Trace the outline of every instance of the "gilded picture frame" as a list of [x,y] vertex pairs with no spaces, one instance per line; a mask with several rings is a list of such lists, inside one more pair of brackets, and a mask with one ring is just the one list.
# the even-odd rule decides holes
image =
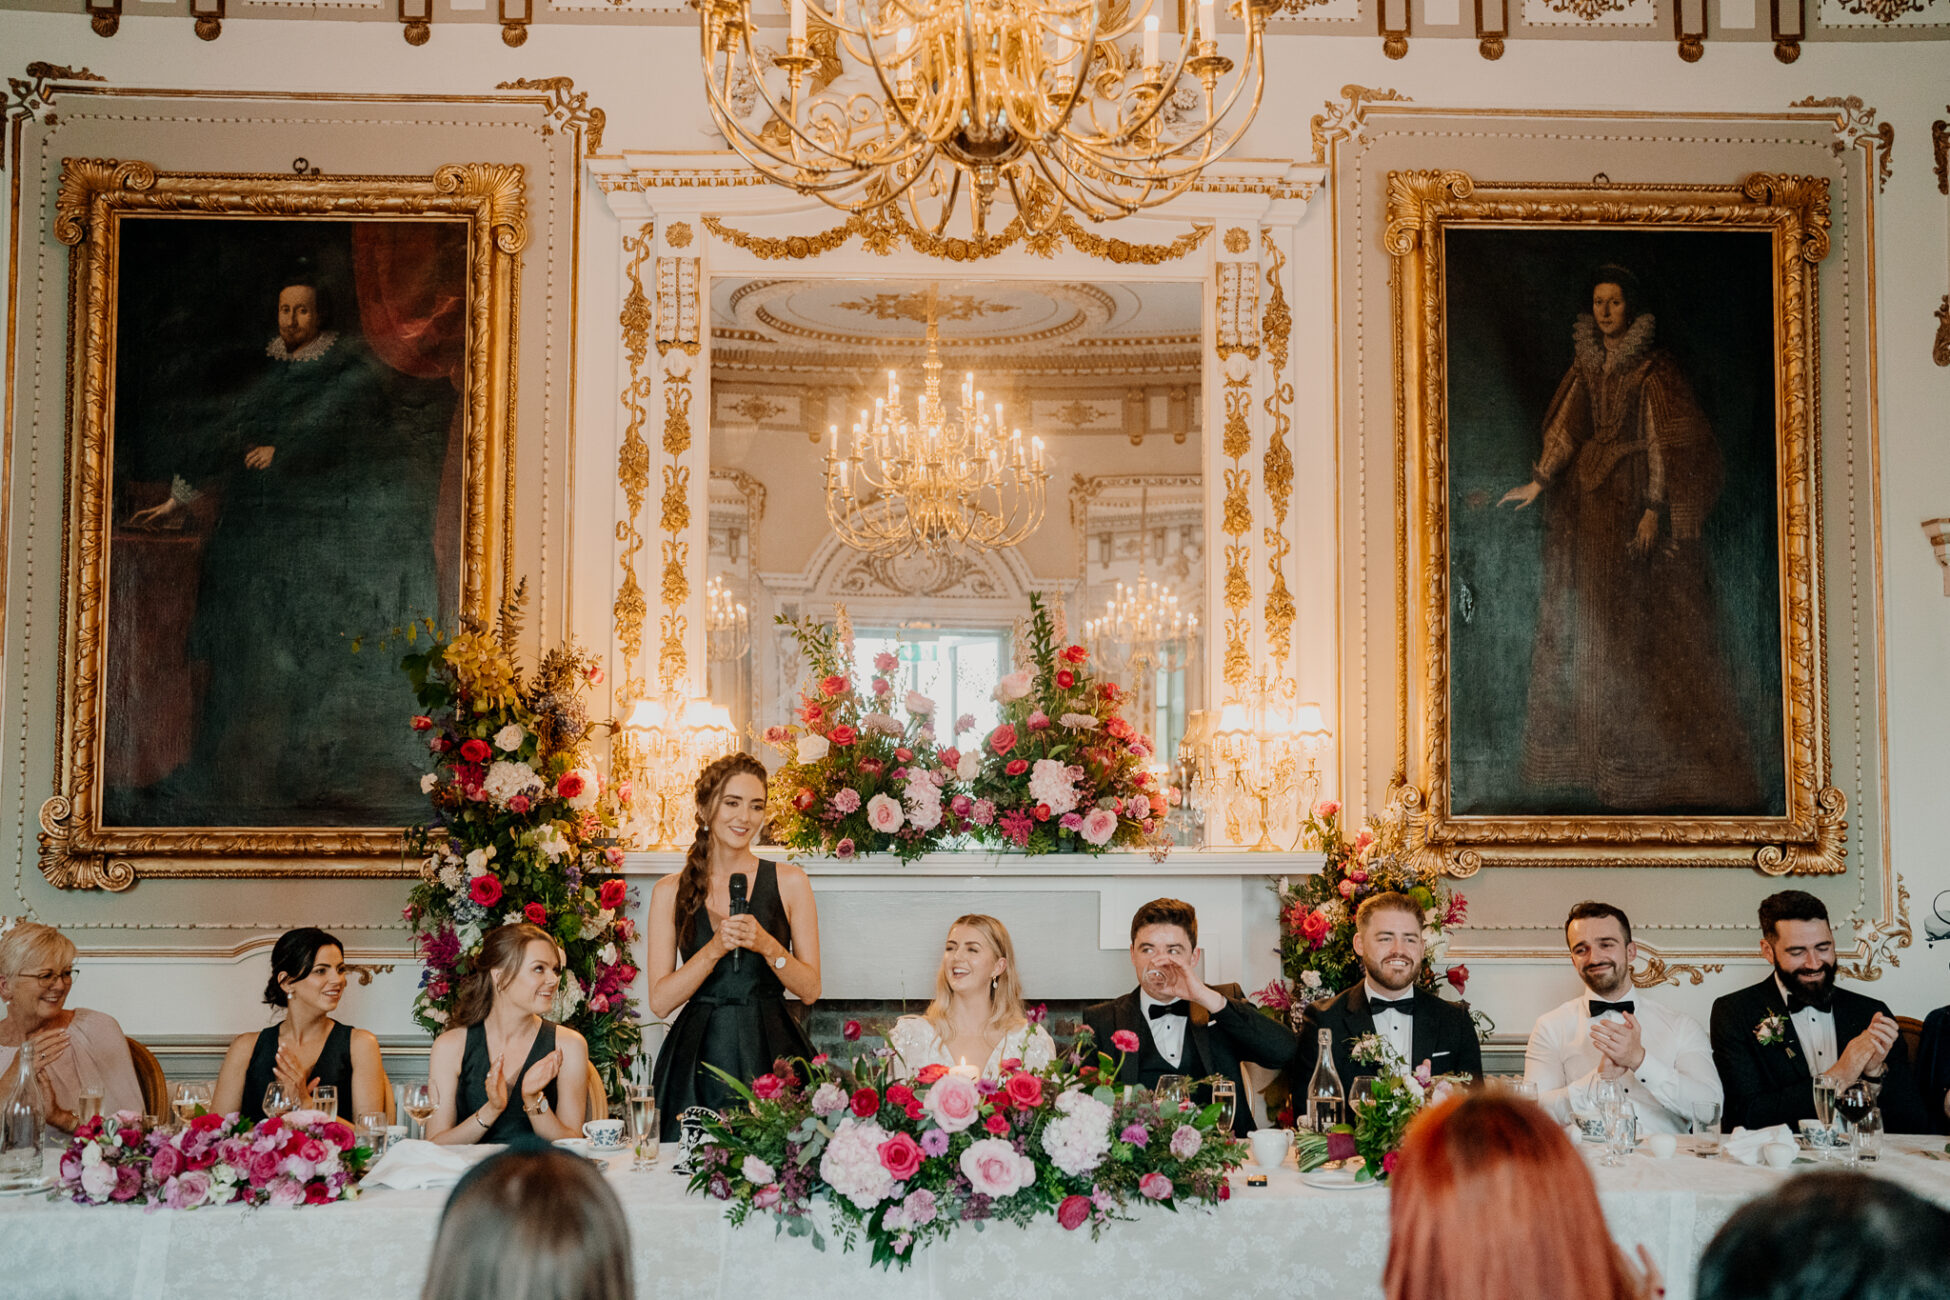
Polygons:
[[1817,269],[1830,240],[1826,180],[1759,173],[1728,185],[1482,183],[1459,171],[1391,172],[1386,232],[1397,362],[1399,719],[1407,762],[1392,791],[1416,851],[1448,874],[1467,877],[1486,865],[1752,866],[1772,875],[1844,871],[1846,800],[1830,783],[1822,621]]
[[[69,419],[55,794],[41,806],[40,870],[58,888],[126,890],[141,876],[407,875],[402,828],[412,801],[351,787],[229,803],[254,755],[278,749],[356,773],[361,745],[386,743],[404,769],[412,693],[400,673],[395,707],[387,672],[399,657],[393,635],[418,618],[489,614],[509,561],[517,261],[528,234],[522,166],[463,162],[411,177],[171,173],[141,161],[65,158],[52,231],[70,249]],[[195,672],[149,673],[166,620],[131,617],[136,599],[168,598],[167,574],[177,572],[196,595],[178,600],[176,643],[210,646]],[[152,711],[186,695],[171,755],[133,760],[124,751]],[[379,595],[355,600],[320,557],[361,544]],[[362,652],[360,710],[308,713],[307,686],[321,699]],[[222,354],[160,370],[146,330],[181,330],[171,354]],[[275,555],[294,500],[328,521]],[[259,749],[208,746],[221,693],[231,737],[261,730]],[[132,588],[153,538],[187,548],[193,559],[155,566]],[[322,603],[327,626],[291,651],[290,621]],[[279,566],[282,588],[235,579],[253,554]],[[171,466],[194,462],[200,447],[219,468],[208,492]],[[248,321],[200,320],[198,306],[247,301]],[[261,276],[223,300],[223,280],[238,266]],[[412,464],[417,494],[378,498]],[[394,535],[410,539],[401,574],[389,569]],[[411,461],[404,447],[405,408],[418,413]],[[265,702],[287,697],[296,702],[270,721]],[[326,329],[338,296],[345,329]],[[316,275],[306,258],[292,252],[322,248]],[[229,527],[224,575],[213,566]],[[184,267],[185,250],[211,259]],[[231,521],[258,512],[250,529]]]

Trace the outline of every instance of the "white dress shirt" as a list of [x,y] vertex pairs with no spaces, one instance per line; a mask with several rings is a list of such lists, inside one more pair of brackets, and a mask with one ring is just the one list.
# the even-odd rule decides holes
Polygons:
[[[1411,1070],[1418,1064],[1412,1056],[1413,1040],[1412,1013],[1379,1012],[1373,1015],[1376,1032],[1395,1049]],[[1379,989],[1369,980],[1363,980],[1372,1011],[1378,1012],[1379,1004],[1400,1002],[1411,1006],[1415,995],[1413,987],[1398,993]]]
[[[1638,1068],[1616,1078],[1638,1118],[1640,1134],[1689,1132],[1692,1105],[1703,1102],[1722,1103],[1723,1095],[1707,1031],[1694,1019],[1632,993],[1617,1001],[1632,1000],[1645,1055]],[[1594,1094],[1606,1059],[1592,1040],[1589,1003],[1596,999],[1587,992],[1542,1015],[1535,1023],[1527,1045],[1525,1079],[1538,1088],[1539,1102],[1562,1122],[1576,1113],[1596,1113]],[[1622,1022],[1623,1016],[1613,1011],[1606,1016]]]
[[1155,1046],[1165,1061],[1175,1068],[1181,1066],[1189,1018],[1186,1014],[1173,1014],[1152,1018],[1150,1008],[1168,1005],[1139,989],[1140,1011],[1146,1020]]
[[[1839,1053],[1836,1030],[1832,1010],[1825,1011],[1811,1006],[1804,1006],[1790,1017],[1800,1042],[1811,1077],[1817,1077],[1829,1070],[1837,1062]],[[1775,982],[1785,1005],[1789,996],[1777,972]]]

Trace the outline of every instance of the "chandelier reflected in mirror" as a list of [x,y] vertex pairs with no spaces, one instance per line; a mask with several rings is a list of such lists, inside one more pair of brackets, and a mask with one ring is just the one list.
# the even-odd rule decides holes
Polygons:
[[902,409],[898,373],[888,371],[888,393],[855,423],[844,451],[838,424],[832,425],[825,463],[825,509],[833,532],[848,546],[871,554],[893,555],[912,550],[938,555],[957,549],[1000,550],[1013,547],[1036,530],[1045,515],[1048,475],[1041,438],[1024,439],[1020,427],[1006,434],[1001,403],[987,408],[971,373],[964,378],[959,409],[951,420],[942,402],[938,328],[938,286],[930,285],[918,307],[925,314],[926,344],[923,393],[917,398],[912,420]]
[[743,658],[750,648],[750,625],[748,607],[736,598],[726,585],[722,575],[711,577],[706,590],[706,635],[707,657],[710,662],[732,662]]
[[[855,214],[903,202],[915,227],[940,235],[966,189],[972,230],[983,237],[992,205],[1005,192],[1021,220],[1036,234],[1055,229],[1067,205],[1093,221],[1126,216],[1181,195],[1242,135],[1257,111],[1263,90],[1265,24],[1280,0],[1233,0],[1226,15],[1238,27],[1222,36],[1213,0],[1180,5],[1182,31],[1168,60],[1160,52],[1159,0],[834,0],[818,9],[807,0],[783,0],[789,32],[783,54],[760,44],[752,0],[699,0],[702,68],[712,115],[732,148],[774,181]],[[1220,48],[1242,55],[1238,67]]]
[[1094,660],[1101,669],[1138,684],[1141,693],[1148,693],[1149,683],[1157,672],[1179,670],[1188,666],[1196,648],[1198,621],[1196,614],[1182,609],[1176,593],[1148,577],[1148,486],[1140,487],[1138,573],[1135,583],[1128,586],[1120,579],[1100,616],[1086,620],[1085,633]]

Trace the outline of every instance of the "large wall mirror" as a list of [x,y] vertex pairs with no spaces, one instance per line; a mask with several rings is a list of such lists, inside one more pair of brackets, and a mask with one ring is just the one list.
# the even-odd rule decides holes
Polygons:
[[[1087,642],[1126,689],[1167,755],[1183,734],[1190,713],[1207,707],[1201,637],[1207,625],[1201,355],[1204,286],[1196,280],[1147,282],[726,277],[710,283],[710,467],[706,642],[710,692],[746,734],[787,719],[805,668],[776,616],[830,619],[842,603],[852,617],[859,663],[890,650],[943,712],[993,724],[992,687],[1015,658],[1014,629],[1033,590],[1061,609],[1070,639]],[[887,397],[890,370],[910,415],[923,388],[931,321],[941,362],[943,404],[955,419],[965,375],[1010,431],[1041,440],[1049,474],[1042,520],[1019,544],[1002,549],[874,554],[843,543],[833,520],[846,509],[827,492],[825,464],[835,425],[843,439]]]

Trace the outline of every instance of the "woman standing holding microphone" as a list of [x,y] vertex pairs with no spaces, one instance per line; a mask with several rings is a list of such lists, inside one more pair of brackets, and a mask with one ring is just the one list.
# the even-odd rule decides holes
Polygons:
[[749,754],[734,753],[707,765],[695,784],[698,830],[682,870],[657,882],[649,906],[647,974],[650,1008],[661,1017],[683,1006],[659,1053],[653,1075],[664,1141],[678,1139],[681,1112],[695,1105],[720,1111],[737,1102],[736,1093],[704,1066],[712,1065],[747,1083],[772,1070],[778,1057],[810,1057],[812,1047],[784,1002],[787,990],[807,1005],[817,1000],[821,987],[816,909],[808,877],[796,864],[761,861],[751,849],[765,821],[766,772]]

